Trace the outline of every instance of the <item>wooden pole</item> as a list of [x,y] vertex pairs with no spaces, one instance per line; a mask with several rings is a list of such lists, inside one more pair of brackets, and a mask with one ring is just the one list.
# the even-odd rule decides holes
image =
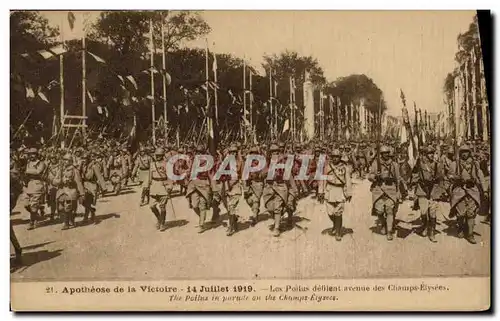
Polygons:
[[270,68],[269,71],[269,98],[270,116],[271,122],[270,131],[270,135],[271,139],[274,139],[274,124],[273,105],[273,100],[272,102],[273,95],[273,91],[272,86],[273,88],[272,79],[272,68]]
[[166,68],[166,57],[165,40],[165,36],[164,15],[160,18],[162,19],[161,24],[162,46],[162,64],[163,70],[162,74],[163,86],[163,104],[164,132],[165,144],[168,140],[168,126],[167,122],[168,118],[167,111],[167,101]]
[[155,124],[156,120],[155,111],[155,99],[154,76],[154,46],[153,39],[154,41],[153,32],[153,21],[151,17],[150,19],[150,68],[151,88],[151,92],[152,100],[151,104],[152,126],[152,136],[153,144],[156,145],[156,141]]
[[243,115],[244,119],[244,123],[242,128],[243,132],[244,139],[245,145],[247,142],[247,130],[246,132],[247,124],[246,126],[247,119],[247,113],[246,94],[247,96],[246,89],[246,63],[244,59],[243,64],[243,103],[244,111]]
[[82,120],[83,127],[82,128],[82,135],[84,139],[86,136],[86,127],[87,123],[86,118],[86,41],[85,28],[83,28],[82,47],[82,116],[84,117]]
[[[60,130],[64,132],[65,114],[65,110],[64,102],[65,104],[64,91],[64,55],[62,54],[60,55],[59,56],[60,60],[59,58],[60,86],[60,126],[61,126]],[[62,14],[61,23],[61,29],[60,33],[62,45],[64,46],[64,19]],[[64,138],[62,141],[61,139],[61,148],[64,148],[65,144]]]

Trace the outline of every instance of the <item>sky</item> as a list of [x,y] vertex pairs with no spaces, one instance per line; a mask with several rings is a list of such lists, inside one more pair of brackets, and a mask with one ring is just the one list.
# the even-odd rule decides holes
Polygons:
[[[474,16],[475,11],[205,11],[200,13],[213,30],[206,38],[215,52],[228,53],[244,58],[252,65],[261,71],[262,56],[266,54],[278,54],[285,50],[296,51],[301,55],[310,55],[317,59],[328,81],[352,74],[364,74],[371,78],[383,92],[388,106],[388,115],[401,116],[400,88],[404,91],[408,105],[412,106],[414,100],[418,108],[432,112],[439,112],[445,109],[442,90],[444,78],[455,67],[454,56],[457,49],[456,39],[459,33],[466,31]],[[81,37],[82,21],[86,15],[81,12],[75,12],[76,19],[74,31],[70,31],[66,20],[61,17],[65,12],[43,12],[51,24],[58,25],[61,21],[66,22],[64,33],[66,39]],[[185,44],[190,47],[202,47],[206,44],[204,38]],[[86,14],[91,21],[97,18],[99,12],[91,12]]]

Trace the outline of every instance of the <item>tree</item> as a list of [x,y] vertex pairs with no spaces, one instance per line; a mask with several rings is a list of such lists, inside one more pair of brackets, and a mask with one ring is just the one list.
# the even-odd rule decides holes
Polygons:
[[92,28],[94,30],[89,35],[90,38],[101,42],[108,43],[122,55],[127,55],[133,52],[144,54],[148,51],[150,26],[150,19],[153,19],[155,46],[157,48],[161,48],[161,25],[163,19],[165,26],[165,46],[166,50],[177,49],[182,42],[193,40],[210,32],[210,28],[198,12],[184,11],[177,12],[159,11],[104,11]]

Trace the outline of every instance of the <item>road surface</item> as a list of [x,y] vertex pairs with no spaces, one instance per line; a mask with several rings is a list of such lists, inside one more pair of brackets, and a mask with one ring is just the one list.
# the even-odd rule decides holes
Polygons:
[[[294,227],[286,231],[278,238],[272,237],[268,227],[273,221],[262,210],[261,221],[253,228],[246,222],[251,211],[243,200],[239,203],[240,231],[231,237],[226,237],[224,225],[215,226],[201,235],[196,232],[197,217],[183,196],[175,197],[167,206],[168,230],[161,232],[156,230],[154,217],[147,207],[139,207],[140,186],[129,186],[121,195],[104,197],[98,200],[97,209],[98,223],[62,231],[60,223],[51,225],[47,222],[35,230],[27,231],[28,215],[22,207],[22,198],[11,217],[15,231],[23,249],[23,265],[12,269],[11,276],[13,281],[26,280],[157,280],[180,279],[253,279],[350,278],[448,276],[467,275],[484,276],[490,274],[490,226],[482,223],[482,217],[477,217],[476,229],[478,244],[472,245],[463,239],[458,239],[453,225],[447,222],[448,204],[442,204],[443,210],[438,216],[437,243],[432,243],[415,232],[419,224],[419,214],[410,210],[409,201],[401,204],[398,217],[397,237],[391,242],[377,232],[374,217],[370,216],[371,200],[368,181],[355,181],[353,198],[344,215],[344,238],[340,243],[324,231],[332,226],[323,206],[310,197],[300,201]],[[227,218],[223,207],[222,218]]]

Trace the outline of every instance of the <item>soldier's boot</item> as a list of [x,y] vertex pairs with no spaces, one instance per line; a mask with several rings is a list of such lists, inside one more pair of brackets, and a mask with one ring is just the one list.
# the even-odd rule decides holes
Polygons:
[[258,220],[259,209],[258,206],[254,205],[250,207],[252,208],[252,214],[249,218],[250,222],[250,226],[253,227],[257,224]]
[[160,220],[160,213],[157,208],[156,205],[154,205],[150,207],[151,212],[152,212],[157,220],[156,227],[158,229],[162,228],[161,227]]
[[339,216],[334,216],[334,218],[335,224],[334,222],[335,228],[335,237],[336,241],[341,241],[342,237],[342,229],[343,219],[341,215],[337,215]]
[[392,214],[388,214],[386,220],[387,235],[387,239],[388,241],[392,241],[393,239],[393,233],[394,215]]
[[292,228],[293,226],[293,210],[290,209],[287,213],[288,214],[287,219],[287,226],[288,228]]
[[71,213],[70,211],[69,218],[69,222],[70,226],[74,227],[76,226],[75,221],[76,214],[73,210]]
[[144,206],[146,203],[145,204],[146,189],[144,188],[142,188],[141,193],[140,206]]
[[50,221],[54,221],[55,218],[56,206],[51,204],[50,209]]
[[199,209],[199,218],[198,233],[202,233],[206,231],[205,223],[206,213],[207,211],[204,209]]
[[235,233],[237,232],[237,216],[235,215],[229,215],[229,217],[228,222],[229,220],[228,228],[226,234],[227,236],[231,236]]
[[28,230],[32,230],[36,227],[36,223],[37,217],[36,211],[30,211],[30,220],[29,225],[27,229]]
[[115,187],[115,195],[119,195],[120,191],[121,191],[121,187],[122,187],[120,182],[116,184]]
[[95,213],[96,215],[96,208],[95,208],[91,206],[89,207],[90,213],[90,221],[92,222],[96,222]]
[[66,230],[69,229],[69,225],[70,219],[69,213],[62,213],[64,218],[63,227],[62,225],[62,230]]
[[422,231],[421,233],[422,237],[427,237],[427,232],[429,224],[428,220],[428,216],[427,215],[423,215],[421,216],[422,224]]
[[329,234],[332,236],[335,236],[337,232],[336,228],[337,222],[334,215],[328,215],[333,224],[332,229],[331,229]]
[[280,230],[281,214],[274,214],[274,228],[272,232],[272,235],[275,237],[279,237],[280,235]]
[[159,219],[160,227],[160,231],[165,231],[166,229],[167,228],[165,223],[166,219],[166,210],[167,209],[163,208],[160,210]]
[[465,228],[465,217],[457,217],[457,237],[461,239],[462,238],[464,238]]
[[380,231],[381,235],[385,235],[387,234],[386,221],[386,217],[385,219],[384,215],[380,215],[382,216],[379,216],[379,222],[381,226],[381,230]]
[[475,219],[473,218],[467,218],[467,241],[472,244],[476,244],[477,243],[474,236],[474,231]]
[[87,206],[85,207],[84,216],[82,222],[84,222],[84,223],[88,221],[88,218],[90,210]]
[[436,222],[436,218],[434,217],[430,217],[429,220],[428,236],[430,241],[434,243],[438,242],[437,241],[435,238],[435,232]]
[[213,205],[213,210],[212,215],[211,222],[214,223],[218,221],[220,217],[220,210],[219,203],[218,205],[217,203]]

